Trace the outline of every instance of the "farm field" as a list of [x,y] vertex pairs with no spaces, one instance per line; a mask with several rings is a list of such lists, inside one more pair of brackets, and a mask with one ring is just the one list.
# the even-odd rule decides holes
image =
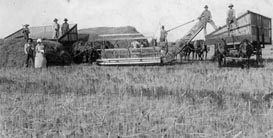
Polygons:
[[223,137],[230,138],[268,138],[273,137],[273,111],[271,98],[273,86],[273,63],[265,63],[265,68],[252,68],[248,69],[232,68],[217,68],[217,63],[208,62],[198,62],[171,66],[123,67],[78,66],[56,67],[41,70],[17,68],[0,68],[0,137],[7,138],[37,137],[56,138],[92,137],[97,138],[179,138],[183,137],[188,138],[219,138]]

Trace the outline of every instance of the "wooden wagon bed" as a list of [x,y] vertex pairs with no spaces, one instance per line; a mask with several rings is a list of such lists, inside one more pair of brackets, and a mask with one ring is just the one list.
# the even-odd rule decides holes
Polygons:
[[262,48],[264,48],[266,44],[272,44],[272,35],[271,18],[249,11],[237,18],[238,26],[233,23],[231,26],[230,30],[228,30],[227,25],[222,26],[221,29],[217,30],[206,36],[206,45],[215,45],[215,55],[218,59],[219,66],[226,63],[226,59],[242,59],[246,58],[248,61],[248,68],[249,66],[249,61],[252,56],[256,56],[256,62],[258,65],[262,64]]
[[220,30],[217,30],[213,32],[206,36],[206,42],[208,45],[212,45],[216,44],[219,39],[223,39],[225,40],[227,44],[239,44],[242,40],[247,39],[251,41],[258,41],[263,44],[272,44],[272,36],[271,19],[260,14],[249,11],[246,12],[246,13],[238,17],[237,20],[239,27],[234,26],[231,30],[230,35],[228,35],[228,32],[227,25],[222,26]]

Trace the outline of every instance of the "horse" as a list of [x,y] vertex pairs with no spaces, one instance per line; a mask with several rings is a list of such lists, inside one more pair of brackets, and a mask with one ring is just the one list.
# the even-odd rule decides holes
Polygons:
[[185,47],[185,49],[183,51],[184,56],[186,60],[190,60],[190,56],[192,53],[192,59],[194,59],[194,56],[195,52],[193,43],[188,43]]
[[195,54],[195,59],[203,60],[204,58],[207,59],[208,48],[207,45],[206,45],[204,40],[196,40],[195,42],[194,40],[193,46],[194,44],[194,49],[196,56]]

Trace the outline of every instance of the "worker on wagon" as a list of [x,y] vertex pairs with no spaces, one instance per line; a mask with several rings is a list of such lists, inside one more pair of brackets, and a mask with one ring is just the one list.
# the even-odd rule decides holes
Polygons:
[[58,23],[58,19],[55,18],[53,21],[54,21],[53,28],[53,39],[58,39],[59,37],[59,33],[60,25]]
[[166,53],[167,55],[168,50],[168,46],[167,35],[167,31],[166,31],[164,26],[161,27],[160,35],[160,39],[159,44],[161,48],[161,53],[165,55]]
[[217,30],[218,29],[216,25],[215,26],[215,22],[212,20],[212,16],[211,13],[208,9],[208,7],[206,4],[204,8],[206,9],[202,12],[202,13],[198,19],[199,19],[199,20],[204,22],[204,34],[206,37],[207,33],[206,27],[207,23],[210,23],[215,30]]
[[23,26],[23,30],[22,31],[25,41],[27,42],[29,38],[29,34],[30,32],[28,26],[30,25],[26,24],[24,25]]
[[25,67],[29,67],[29,62],[30,58],[32,60],[32,64],[30,66],[33,67],[34,61],[34,55],[35,47],[33,43],[33,41],[30,37],[27,41],[27,42],[24,46],[24,51],[27,56],[25,65],[27,66]]
[[231,4],[227,7],[229,7],[227,14],[227,18],[226,21],[229,33],[231,29],[231,24],[234,23],[238,29],[238,22],[237,22],[235,10],[233,9],[234,5],[232,4]]
[[161,27],[160,36],[160,42],[167,42],[167,31],[166,31],[164,26]]
[[69,28],[69,24],[67,23],[68,19],[66,18],[65,17],[64,22],[61,27],[61,29],[62,35],[66,33],[67,31],[68,33]]

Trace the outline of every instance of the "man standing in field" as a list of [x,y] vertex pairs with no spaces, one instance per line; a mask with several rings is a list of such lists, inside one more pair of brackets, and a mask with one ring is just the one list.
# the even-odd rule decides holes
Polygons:
[[23,30],[22,31],[25,41],[27,42],[29,38],[29,34],[30,32],[28,26],[30,25],[26,24],[24,25],[23,26]]
[[238,27],[238,23],[237,22],[235,10],[234,11],[233,6],[235,5],[231,4],[227,7],[229,7],[229,9],[227,13],[227,17],[226,21],[229,33],[231,29],[231,25],[233,22],[236,26],[237,27]]
[[27,42],[24,46],[24,51],[27,56],[25,66],[28,67],[29,67],[29,60],[31,59],[32,60],[31,64],[32,63],[30,66],[33,67],[34,61],[34,52],[35,48],[33,44],[33,41],[30,37],[27,41]]
[[206,9],[202,12],[202,13],[198,19],[199,19],[199,20],[204,22],[204,34],[206,37],[207,33],[206,27],[207,23],[210,23],[215,30],[217,30],[218,29],[213,20],[212,21],[212,16],[210,10],[209,12],[208,7],[206,4],[204,8]]
[[53,29],[53,39],[58,39],[59,37],[59,33],[60,25],[58,23],[58,19],[55,18],[54,20]]
[[62,33],[62,35],[66,33],[67,31],[68,33],[69,28],[69,24],[67,23],[68,19],[65,18],[64,20],[64,24],[63,22],[61,29]]

